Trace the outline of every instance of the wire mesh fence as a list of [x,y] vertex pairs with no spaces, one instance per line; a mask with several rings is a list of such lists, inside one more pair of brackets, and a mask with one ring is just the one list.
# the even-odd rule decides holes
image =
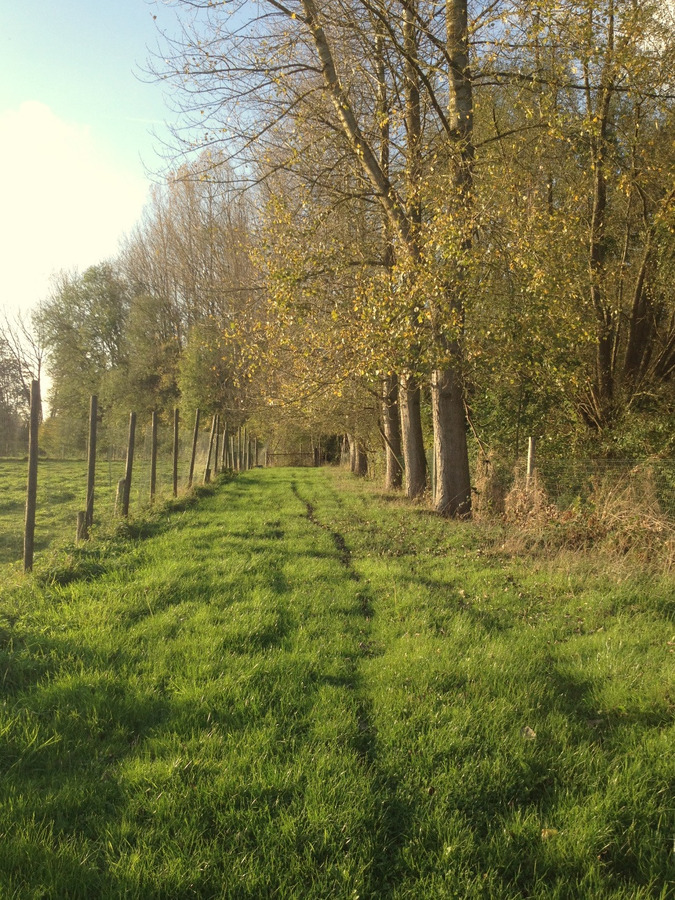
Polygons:
[[551,500],[562,509],[581,503],[608,501],[612,498],[630,492],[634,498],[635,504],[656,505],[663,516],[675,522],[675,459],[590,459],[548,460],[544,459],[537,465],[544,489]]
[[[675,458],[630,459],[550,458],[540,453],[536,460],[536,485],[547,503],[562,511],[587,505],[589,509],[614,502],[637,514],[647,511],[675,524]],[[207,480],[207,463],[211,476],[222,468],[240,469],[255,466],[315,466],[323,463],[321,452],[297,450],[290,452],[268,448],[257,440],[247,441],[243,434],[220,427],[211,445],[211,419],[203,419],[198,431],[193,460],[194,418],[180,423],[177,445],[177,494],[188,490],[192,466],[192,484],[197,485]],[[87,508],[87,460],[83,453],[75,459],[40,459],[37,498],[36,550],[43,550],[56,539],[75,537],[77,513]],[[129,508],[132,515],[170,498],[174,492],[174,430],[171,424],[158,424],[154,495],[152,489],[153,427],[149,419],[137,422],[133,468],[129,492]],[[125,429],[102,424],[98,428],[94,508],[94,527],[108,524],[121,511],[115,507],[120,483],[125,476],[127,449]],[[26,446],[18,448],[17,459],[0,459],[0,563],[21,559],[26,482]],[[480,460],[476,462],[474,476],[475,510],[488,514],[504,512],[504,500],[511,490],[523,483],[525,460]],[[384,478],[384,452],[368,452],[368,477],[377,480]],[[433,482],[433,460],[428,456],[429,490]],[[342,453],[341,463],[349,465],[349,453]]]
[[[538,489],[544,492],[547,500],[561,511],[586,504],[608,503],[621,498],[624,503],[634,502],[637,513],[639,505],[675,523],[675,459],[671,458],[551,458],[539,453],[535,466]],[[475,505],[481,507],[487,479],[497,482],[497,492],[502,502],[494,502],[491,510],[496,513],[503,511],[503,499],[525,474],[526,460],[480,459],[475,461],[473,483]],[[368,477],[376,481],[384,478],[385,456],[383,451],[377,450],[368,453]],[[434,472],[432,452],[427,452],[428,490],[432,491]],[[343,453],[341,465],[349,466],[349,453]]]
[[[635,459],[577,458],[548,458],[540,456],[536,459],[529,484],[537,496],[537,507],[560,512],[571,511],[608,514],[613,510],[622,514],[639,516],[645,514],[675,523],[675,460],[670,458]],[[494,459],[480,459],[476,465],[474,482],[476,491],[475,506],[483,514],[508,512],[509,500],[516,494],[514,503],[519,504],[518,493],[522,495],[528,491],[527,464],[525,460],[509,461]]]

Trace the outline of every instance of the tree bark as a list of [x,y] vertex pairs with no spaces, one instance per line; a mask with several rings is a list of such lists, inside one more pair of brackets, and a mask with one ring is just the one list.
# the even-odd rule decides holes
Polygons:
[[[432,411],[434,427],[434,509],[443,515],[454,516],[469,516],[471,509],[471,488],[462,379],[463,357],[460,341],[456,340],[448,344],[441,334],[436,338],[440,347],[450,351],[451,365],[432,371]],[[454,147],[452,178],[455,203],[466,212],[470,211],[472,186],[473,144],[473,114],[472,83],[468,55],[468,23],[467,0],[447,0],[447,44],[449,64],[449,120]],[[460,263],[453,284],[447,286],[453,308],[459,321],[463,323],[465,271]],[[465,251],[471,247],[471,236],[467,225],[467,233],[463,240]]]
[[615,87],[614,78],[614,12],[610,5],[607,26],[607,42],[597,106],[593,106],[590,70],[587,62],[584,67],[587,113],[597,131],[592,130],[590,143],[593,184],[593,198],[591,215],[588,258],[591,302],[597,316],[598,330],[596,352],[596,372],[595,397],[600,419],[599,426],[605,420],[611,419],[614,396],[614,355],[616,336],[616,317],[603,289],[606,276],[607,238],[606,234],[607,190],[606,177],[607,145],[610,122],[610,108]]
[[413,375],[407,375],[401,379],[399,397],[401,420],[401,430],[405,471],[405,491],[408,498],[412,499],[420,496],[426,488],[426,461],[421,423],[421,397],[419,385]]
[[349,447],[349,462],[350,470],[353,474],[355,472],[356,464],[356,440],[353,434],[347,434],[347,439]]
[[435,510],[443,515],[455,517],[469,515],[471,510],[471,493],[462,382],[455,368],[433,370],[431,387],[434,434],[434,450],[435,478],[433,503]]
[[402,485],[403,470],[401,463],[402,452],[398,392],[399,387],[397,375],[393,374],[383,380],[382,391],[382,409],[383,431],[385,439],[385,490],[398,490]]
[[367,455],[364,444],[361,440],[357,439],[355,443],[355,464],[352,472],[358,477],[364,477],[367,475],[368,467],[368,462]]

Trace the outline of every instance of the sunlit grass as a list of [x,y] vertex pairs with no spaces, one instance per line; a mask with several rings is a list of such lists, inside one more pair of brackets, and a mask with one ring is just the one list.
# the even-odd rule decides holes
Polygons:
[[0,897],[216,897],[369,898],[668,897],[673,877],[674,704],[672,578],[615,578],[503,556],[476,526],[446,522],[324,470],[255,470],[202,496],[197,504],[184,503],[69,555],[57,566],[4,591],[0,608],[0,764],[4,773],[0,797]]
[[[87,462],[83,460],[40,459],[38,467],[38,483],[35,540],[35,550],[37,558],[43,557],[45,550],[75,541],[77,512],[86,508],[87,476]],[[22,560],[26,492],[27,464],[25,460],[0,458],[0,564]],[[95,526],[108,528],[113,521],[118,480],[125,476],[125,461],[101,459],[97,461],[95,488]],[[150,461],[139,457],[134,466],[130,499],[130,508],[132,515],[145,511],[150,506]],[[156,487],[155,500],[161,502],[171,497],[173,488],[172,456],[165,453],[157,459]],[[179,490],[184,491],[187,478],[187,462],[181,458]],[[200,483],[203,471],[195,474],[195,483]]]

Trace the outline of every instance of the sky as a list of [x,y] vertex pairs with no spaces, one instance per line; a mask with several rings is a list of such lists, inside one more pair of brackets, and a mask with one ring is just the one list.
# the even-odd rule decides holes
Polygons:
[[142,74],[152,51],[158,48],[158,26],[170,32],[176,27],[174,11],[157,0],[0,0],[0,315],[28,311],[49,295],[52,275],[61,270],[82,270],[116,254],[121,237],[138,221],[151,184],[164,165],[162,139],[167,140],[172,113],[162,85]]

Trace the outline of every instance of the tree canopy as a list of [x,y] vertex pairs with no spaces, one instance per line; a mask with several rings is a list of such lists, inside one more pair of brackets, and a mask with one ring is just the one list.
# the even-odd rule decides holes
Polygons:
[[465,0],[263,0],[255,5],[239,0],[175,0],[184,25],[180,37],[167,40],[154,69],[174,93],[177,166],[163,185],[154,188],[143,218],[114,261],[63,278],[40,316],[50,354],[53,416],[80,416],[88,391],[98,391],[108,409],[168,410],[178,402],[275,429],[283,417],[309,432],[350,434],[354,444],[385,449],[393,486],[402,463],[410,497],[427,485],[426,457],[433,459],[434,503],[439,512],[464,515],[470,506],[469,457],[488,449],[512,458],[524,449],[524,434],[547,434],[552,452],[671,453],[675,392],[674,199],[675,28],[670,8],[649,0],[501,0],[466,4]]

